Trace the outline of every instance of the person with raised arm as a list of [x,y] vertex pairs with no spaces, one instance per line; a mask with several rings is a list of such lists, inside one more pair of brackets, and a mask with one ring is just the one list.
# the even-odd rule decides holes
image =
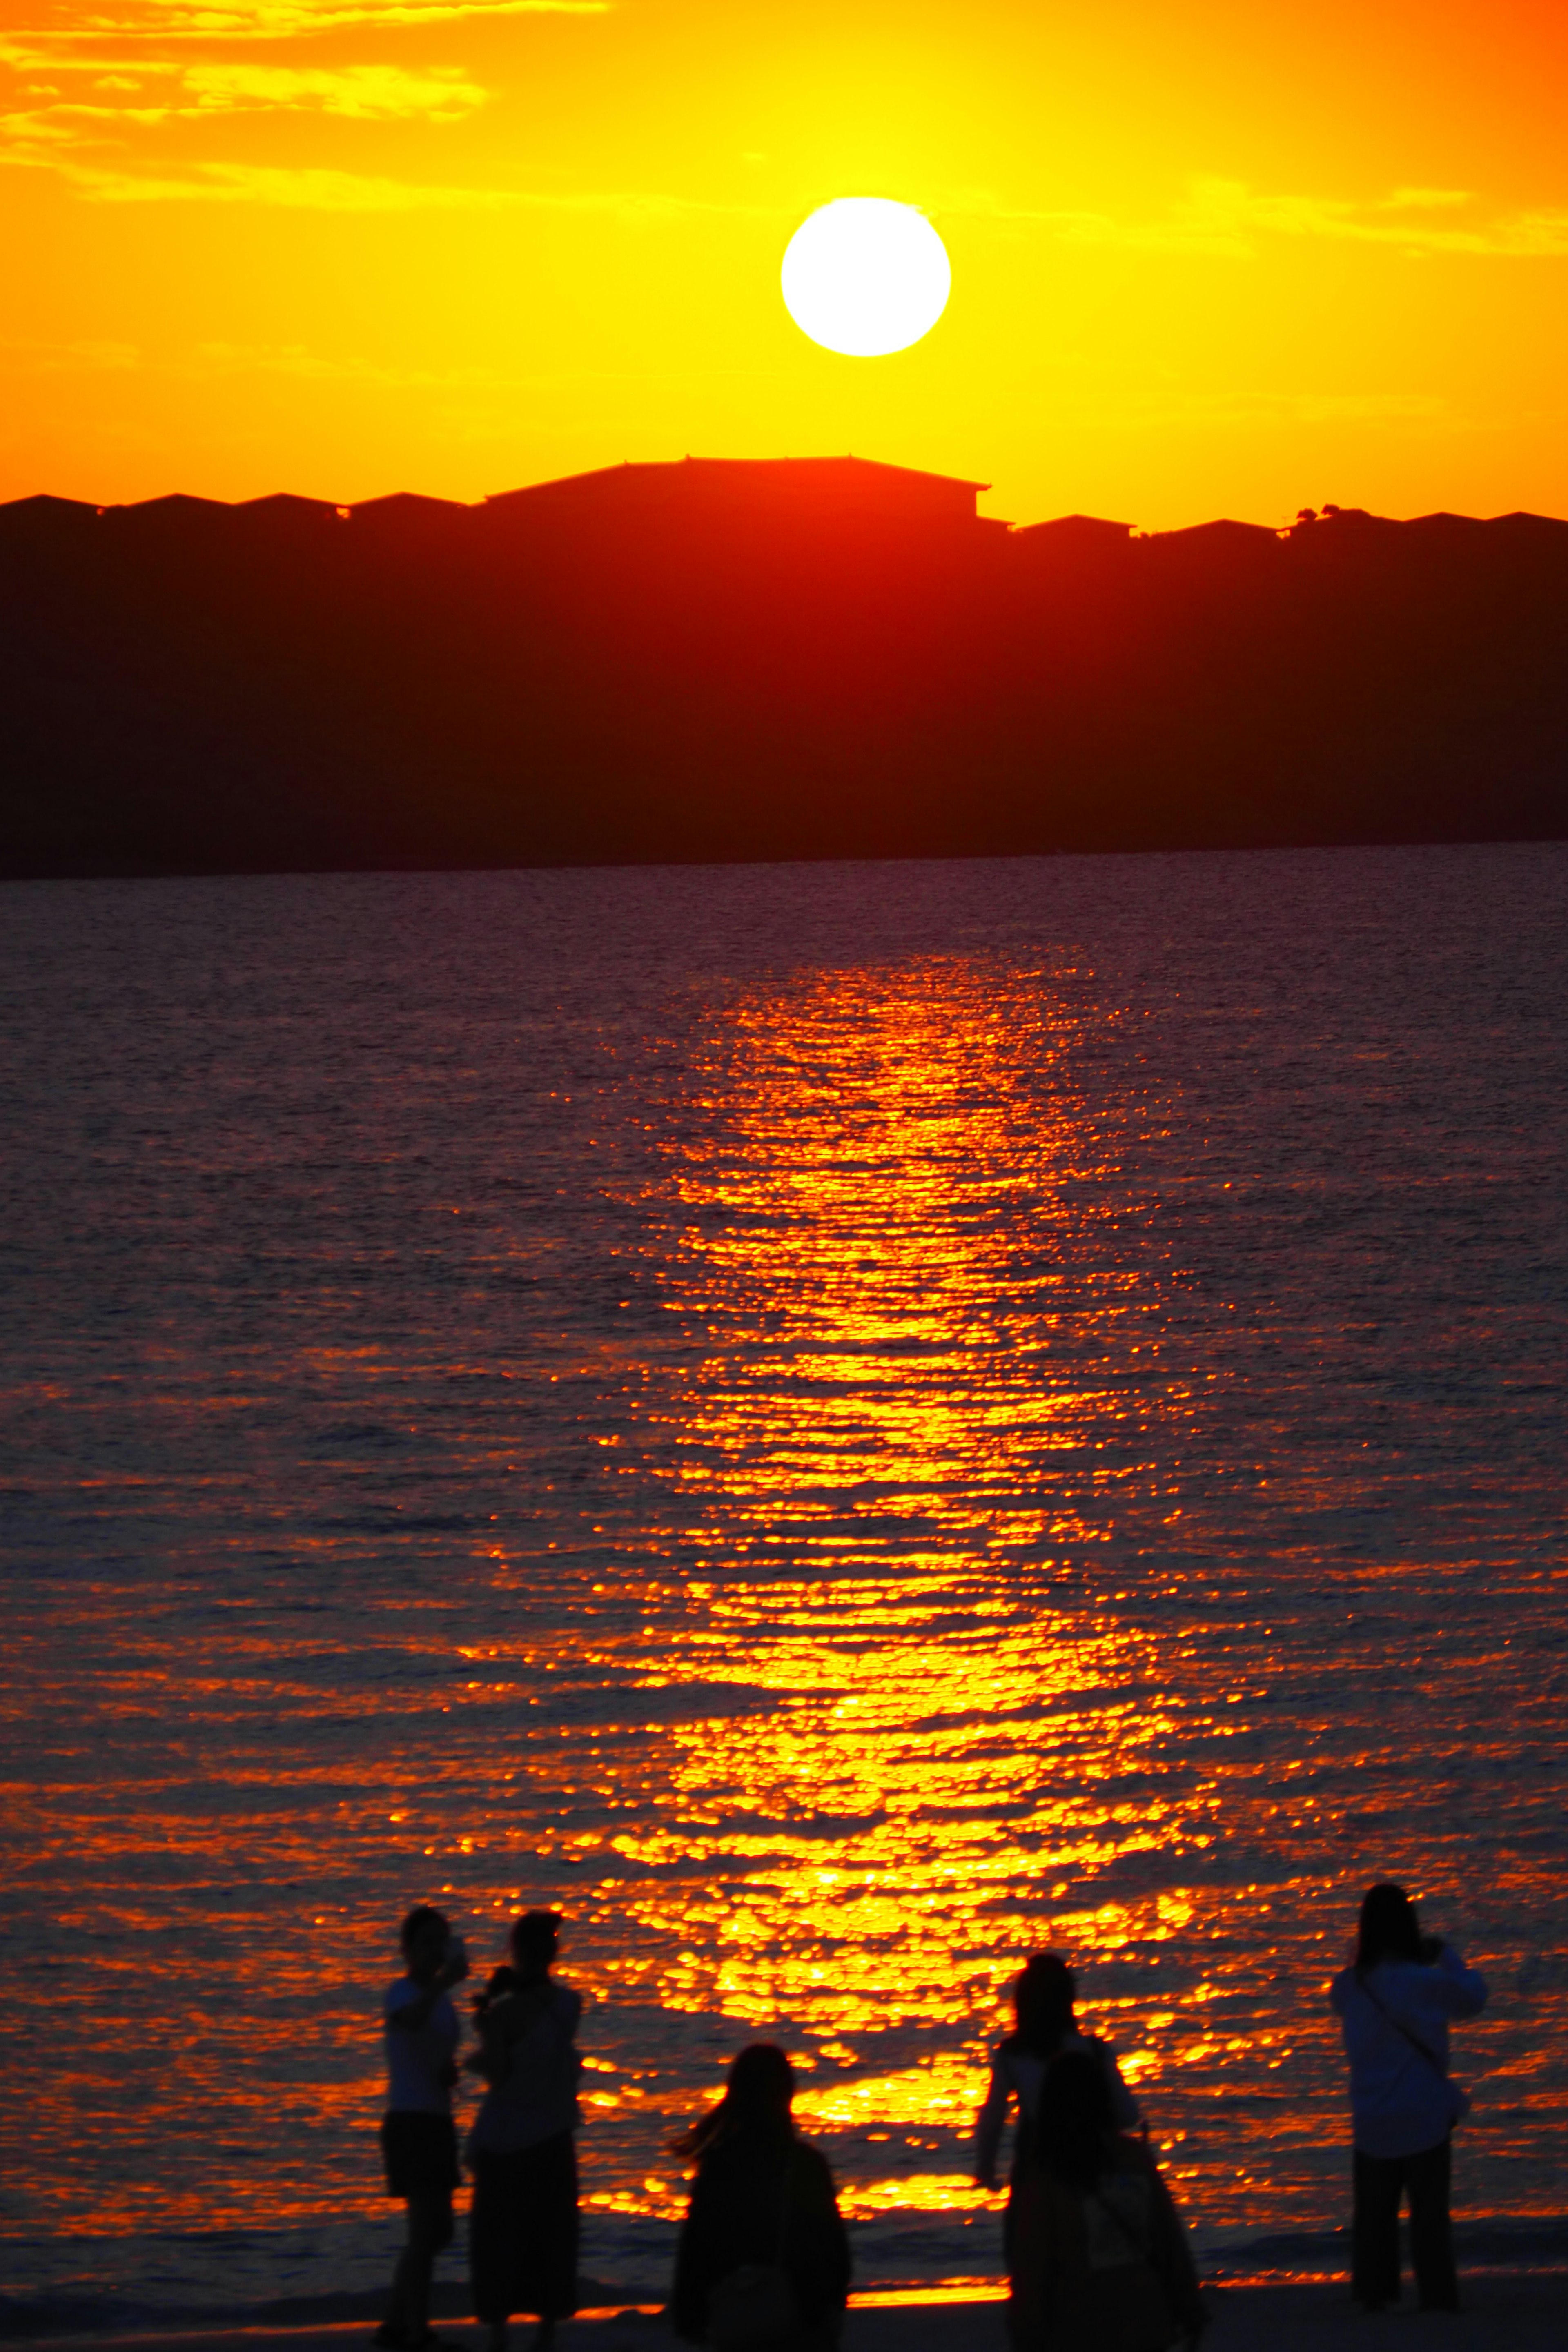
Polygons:
[[1398,2217],[1403,2194],[1409,2198],[1413,2264],[1420,2309],[1454,2312],[1460,2308],[1450,2220],[1451,2133],[1470,2102],[1448,2072],[1448,2022],[1478,2015],[1487,2000],[1486,1980],[1440,1938],[1421,1936],[1415,1905],[1400,1886],[1384,1881],[1369,1889],[1361,1906],[1354,1962],[1333,1980],[1330,1999],[1340,2016],[1350,2069],[1352,2120],[1352,2297],[1369,2311],[1397,2303],[1401,2293]]
[[582,2063],[574,2040],[584,2006],[581,1994],[551,1977],[563,1920],[556,1912],[534,1909],[515,1921],[509,1937],[510,1965],[496,1970],[476,2008],[481,2047],[468,2063],[488,2086],[467,2147],[475,2186],[470,2215],[470,2262],[476,2315],[489,2328],[489,2352],[504,2352],[509,2321],[516,2314],[537,2316],[536,2348],[552,2344],[558,2321],[575,2313],[579,2219],[575,2133],[580,2118],[577,2085]]
[[406,2204],[406,2239],[395,2273],[390,2307],[375,2340],[400,2352],[425,2352],[436,2343],[427,2321],[434,2262],[453,2236],[452,2196],[460,2180],[452,2106],[460,2028],[448,1991],[469,1972],[466,1952],[439,1910],[424,1904],[408,1912],[399,1931],[405,1972],[387,1988],[382,2007],[390,2093],[381,2135],[387,2193]]

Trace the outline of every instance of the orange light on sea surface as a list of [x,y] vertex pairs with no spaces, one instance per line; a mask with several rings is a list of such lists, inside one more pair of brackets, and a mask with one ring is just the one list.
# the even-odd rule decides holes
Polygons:
[[[680,981],[637,1032],[584,1018],[575,970],[547,1022],[520,1013],[512,947],[454,1063],[417,1020],[382,1067],[417,1112],[377,1133],[372,1201],[405,1200],[397,1282],[439,1228],[439,1308],[364,1323],[329,1220],[330,1312],[302,1273],[264,1347],[247,1323],[239,1353],[162,1326],[145,1388],[178,1476],[136,1469],[98,1503],[107,1443],[71,1493],[113,1526],[87,1578],[49,1576],[18,1620],[13,1708],[27,1737],[5,1817],[51,1937],[58,2046],[26,2053],[37,2212],[49,2228],[102,2234],[357,2218],[380,2210],[372,2136],[381,2087],[374,1983],[404,1899],[447,1904],[488,1962],[512,1911],[543,1899],[568,1913],[563,1972],[588,1990],[584,2194],[605,2217],[669,2217],[684,2191],[661,2147],[743,2040],[777,2035],[801,2064],[800,2110],[870,2233],[910,2213],[952,2234],[953,2273],[995,2258],[994,2224],[963,2171],[963,2138],[1018,1962],[1047,1941],[1079,1966],[1086,2021],[1114,2039],[1172,2168],[1214,2229],[1327,2223],[1340,2199],[1343,2084],[1323,1992],[1373,1845],[1391,1838],[1426,1881],[1458,1886],[1453,1821],[1500,1780],[1476,1709],[1523,1689],[1550,1737],[1550,1669],[1498,1649],[1514,1601],[1504,1580],[1321,1535],[1378,1498],[1361,1441],[1314,1454],[1259,1434],[1257,1401],[1300,1406],[1300,1354],[1274,1389],[1256,1367],[1323,1339],[1273,1248],[1315,1008],[1299,989],[1275,1015],[1221,890],[1203,900],[1220,979],[1198,1003],[1148,976],[1180,876],[1163,867],[1121,961],[1057,945],[868,954],[854,871],[829,953],[800,953],[795,875],[769,881],[785,908],[763,972]],[[276,1188],[279,1123],[195,1085],[166,1124],[216,1220]],[[1521,2077],[1555,2061],[1518,2003],[1475,2036]],[[142,1577],[120,1557],[127,1528],[166,1541],[174,1498],[196,1529],[172,1570]],[[496,877],[490,906],[645,885]],[[997,869],[917,876],[906,887],[974,897],[1019,886]],[[1535,1903],[1539,1862],[1519,1843],[1499,1903]],[[1370,1592],[1408,1650],[1344,1633]],[[1286,1461],[1297,1494],[1251,1505],[1266,1449]],[[572,1255],[560,1323],[536,1307],[553,1254]],[[1435,1692],[1458,1727],[1447,1753],[1419,1746]],[[469,1125],[430,1168],[433,1102]],[[282,1391],[310,1391],[308,1445],[277,1416]],[[1322,1042],[1320,1106],[1359,1048]],[[124,1406],[80,1383],[94,1438]],[[613,1003],[625,1003],[626,925],[609,955]],[[320,1197],[319,1129],[291,1144]]]

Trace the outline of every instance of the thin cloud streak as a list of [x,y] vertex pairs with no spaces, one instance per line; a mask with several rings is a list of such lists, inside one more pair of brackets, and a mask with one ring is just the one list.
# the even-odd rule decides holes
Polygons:
[[1189,195],[1163,219],[1127,221],[1100,212],[1019,208],[984,191],[962,193],[932,213],[990,218],[1043,228],[1058,243],[1098,248],[1252,260],[1268,238],[1317,239],[1388,247],[1413,258],[1441,256],[1550,257],[1568,254],[1568,212],[1539,210],[1474,224],[1454,222],[1453,215],[1480,200],[1471,191],[1404,187],[1369,204],[1334,198],[1260,194],[1241,183],[1202,178],[1192,182]]
[[271,41],[292,40],[353,26],[393,27],[422,26],[476,17],[509,17],[536,15],[596,17],[613,13],[617,0],[329,0],[318,6],[310,0],[253,0],[253,5],[210,7],[191,4],[191,0],[150,0],[149,5],[100,15],[82,27],[20,26],[14,28],[14,38],[64,50],[68,45],[112,40],[243,40]]
[[598,214],[636,225],[677,220],[701,215],[731,215],[762,208],[724,205],[634,191],[544,192],[416,184],[332,170],[216,163],[198,164],[179,175],[124,171],[54,155],[13,154],[1,160],[50,169],[68,180],[86,200],[113,204],[198,203],[255,203],[289,209],[357,213],[396,213],[426,209],[493,211],[529,209],[575,215]]
[[[34,82],[24,96],[47,101],[12,110],[0,120],[12,138],[69,139],[78,127],[115,124],[147,128],[166,121],[251,112],[324,113],[352,120],[423,119],[446,123],[462,121],[490,95],[458,67],[431,67],[416,71],[383,64],[353,65],[336,68],[287,68],[249,61],[189,63],[182,60],[93,58],[69,60],[63,70],[79,75],[93,94],[61,98]],[[0,62],[25,77],[62,72],[60,65],[0,44]]]

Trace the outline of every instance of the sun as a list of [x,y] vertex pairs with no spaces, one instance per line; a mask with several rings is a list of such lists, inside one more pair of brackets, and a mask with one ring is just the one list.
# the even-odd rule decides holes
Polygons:
[[781,274],[783,299],[793,319],[807,336],[826,349],[851,356],[880,356],[906,349],[925,336],[943,313],[951,288],[951,267],[942,239],[921,212],[910,205],[880,198],[858,197],[834,201],[815,211],[796,230],[784,253]]

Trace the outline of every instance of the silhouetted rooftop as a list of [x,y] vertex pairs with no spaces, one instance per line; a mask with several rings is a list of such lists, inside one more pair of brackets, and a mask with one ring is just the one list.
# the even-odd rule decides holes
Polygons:
[[711,459],[688,457],[679,461],[626,464],[526,487],[488,498],[487,508],[514,511],[551,508],[588,512],[710,509],[721,507],[733,512],[809,510],[921,520],[976,520],[976,498],[989,484],[847,456],[761,459]]

